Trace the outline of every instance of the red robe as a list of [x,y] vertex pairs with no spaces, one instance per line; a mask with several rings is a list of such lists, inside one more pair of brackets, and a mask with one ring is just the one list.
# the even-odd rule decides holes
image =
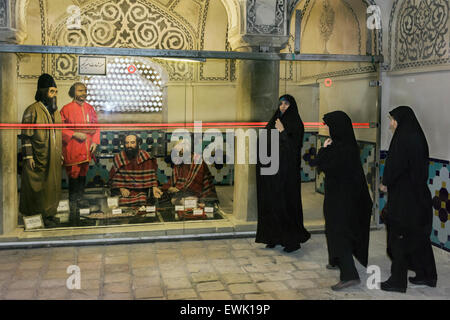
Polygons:
[[172,176],[167,183],[163,186],[163,190],[167,190],[171,187],[175,187],[181,191],[187,191],[194,192],[199,199],[209,197],[213,198],[217,197],[215,187],[213,182],[213,178],[206,164],[203,161],[202,164],[183,164],[174,166]]
[[[62,129],[64,166],[71,166],[91,161],[91,155],[89,151],[92,143],[99,145],[100,143],[100,129]],[[93,107],[87,103],[83,103],[83,107],[75,102],[71,102],[63,107],[61,111],[61,117],[62,123],[69,124],[91,124],[98,123],[96,113]],[[81,142],[72,137],[75,132],[82,132],[86,134],[87,138],[85,141]]]
[[120,194],[120,188],[127,188],[130,192],[129,198],[120,196],[119,201],[119,205],[130,206],[138,206],[145,205],[147,201],[147,196],[150,188],[157,187],[158,185],[156,174],[157,170],[157,164],[155,159],[153,159],[149,153],[143,150],[139,150],[139,153],[135,159],[129,160],[126,155],[125,150],[114,156],[113,165],[110,171],[110,176],[109,181],[113,194]]

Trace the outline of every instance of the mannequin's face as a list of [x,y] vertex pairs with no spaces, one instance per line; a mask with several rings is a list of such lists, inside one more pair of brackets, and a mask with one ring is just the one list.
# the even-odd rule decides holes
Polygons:
[[83,85],[77,85],[75,89],[75,101],[80,104],[84,104],[83,103],[86,99],[87,95],[87,91],[85,86]]
[[288,101],[282,100],[280,103],[280,104],[279,108],[282,113],[283,113],[288,109],[290,105]]
[[132,135],[130,135],[125,138],[125,148],[128,149],[137,149],[137,141],[136,136]]
[[48,96],[50,99],[54,99],[52,98],[57,97],[58,89],[55,87],[49,87],[48,92]]

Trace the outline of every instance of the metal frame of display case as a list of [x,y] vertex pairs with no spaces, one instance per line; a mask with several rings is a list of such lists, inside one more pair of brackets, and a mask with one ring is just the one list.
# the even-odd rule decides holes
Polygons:
[[92,47],[60,46],[22,45],[4,44],[0,48],[0,52],[7,53],[24,53],[47,54],[68,54],[91,55],[128,56],[134,56],[158,58],[193,59],[228,59],[251,60],[282,61],[325,61],[348,62],[369,62],[376,63],[383,62],[383,56],[353,55],[313,54],[279,53],[245,52],[221,51],[172,50],[152,49],[124,48]]
[[[382,226],[379,222],[379,174],[381,133],[381,108],[382,104],[381,89],[382,72],[381,64],[384,60],[383,55],[313,54],[287,53],[253,52],[213,51],[179,50],[165,50],[130,48],[88,47],[31,45],[1,44],[0,53],[57,54],[97,55],[112,56],[134,56],[154,58],[190,59],[204,62],[208,59],[226,59],[272,61],[307,61],[362,62],[371,63],[376,67],[378,78],[377,118],[376,123],[371,123],[371,127],[377,127],[376,146],[376,174],[374,208],[374,223],[373,227],[378,228]],[[193,239],[202,239],[238,237],[247,237],[255,235],[255,231],[234,232],[180,235],[123,237],[111,238],[68,240],[49,240],[0,242],[0,248],[28,248],[37,247],[91,245],[146,242],[153,241],[159,241]],[[320,231],[312,231],[313,234]]]

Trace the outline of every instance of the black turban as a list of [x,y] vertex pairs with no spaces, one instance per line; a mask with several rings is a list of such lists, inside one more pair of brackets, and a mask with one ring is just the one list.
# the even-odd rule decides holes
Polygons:
[[38,81],[38,85],[37,89],[43,89],[51,87],[57,87],[55,82],[52,76],[48,74],[45,73],[40,76]]

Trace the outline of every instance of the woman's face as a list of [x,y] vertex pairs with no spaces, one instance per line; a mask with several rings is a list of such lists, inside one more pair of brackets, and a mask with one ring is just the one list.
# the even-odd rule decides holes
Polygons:
[[398,125],[398,122],[391,116],[389,116],[390,122],[389,128],[392,132],[393,133],[394,133]]
[[290,104],[288,101],[282,100],[281,102],[280,100],[280,104],[279,108],[282,113],[283,113],[289,108]]

